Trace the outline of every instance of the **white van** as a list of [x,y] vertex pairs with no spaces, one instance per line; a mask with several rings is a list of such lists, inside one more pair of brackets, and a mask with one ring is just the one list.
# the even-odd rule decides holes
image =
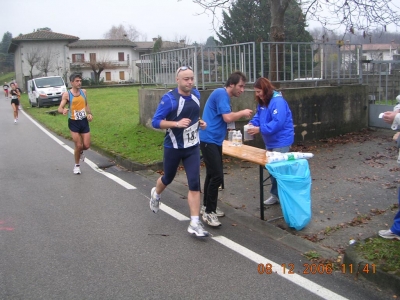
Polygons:
[[37,107],[58,105],[60,104],[63,93],[67,91],[67,89],[64,80],[59,76],[51,76],[49,77],[45,77],[35,78],[27,81],[27,85],[29,100],[29,102],[33,108],[33,106],[37,106]]

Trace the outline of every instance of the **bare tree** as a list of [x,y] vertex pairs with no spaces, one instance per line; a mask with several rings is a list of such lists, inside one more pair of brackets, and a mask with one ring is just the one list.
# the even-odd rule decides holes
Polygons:
[[[321,0],[296,0],[304,12],[304,17],[308,20],[315,20],[321,23],[325,28],[336,29],[343,27],[345,32],[349,32],[354,33],[358,30],[362,30],[364,38],[374,28],[381,27],[383,31],[386,31],[386,26],[392,24],[399,24],[400,18],[397,12],[399,8],[393,4],[391,0],[337,0],[333,1]],[[270,37],[273,42],[285,42],[284,25],[284,16],[289,4],[290,0],[263,0],[270,1],[271,13],[271,20]],[[239,0],[191,0],[202,7],[204,13],[211,12],[213,16],[213,26],[216,13],[218,8],[229,9],[232,3]],[[282,46],[272,47],[275,51],[270,51],[271,61],[275,61],[276,56],[278,59],[278,63],[283,63],[283,55]],[[270,80],[276,80],[278,66],[273,63],[270,70]],[[259,5],[262,0],[247,0],[254,1]]]
[[95,77],[95,83],[99,85],[100,80],[100,76],[103,70],[106,69],[114,69],[115,67],[111,60],[110,61],[108,57],[109,56],[105,55],[99,58],[95,57],[91,58],[91,60],[87,62],[84,63],[91,68],[94,73]]
[[49,73],[55,71],[54,60],[54,58],[56,54],[53,49],[49,47],[43,52],[42,50],[40,54],[40,59],[36,66],[38,70],[40,70],[46,77],[48,74]]
[[137,40],[140,34],[133,25],[128,25],[126,29],[124,25],[120,24],[119,26],[112,26],[110,30],[108,31],[103,35],[105,39],[124,39],[126,38],[132,41],[133,41]]
[[142,41],[146,41],[147,39],[147,34],[145,33],[141,33],[140,35],[139,33],[141,40]]
[[41,57],[40,51],[38,48],[34,47],[35,48],[30,48],[26,54],[25,58],[30,68],[29,73],[30,71],[30,78],[33,79],[33,69],[37,64],[40,61]]
[[134,41],[138,40],[139,36],[140,36],[140,32],[137,30],[136,29],[133,25],[128,25],[126,30],[127,36],[130,41]]

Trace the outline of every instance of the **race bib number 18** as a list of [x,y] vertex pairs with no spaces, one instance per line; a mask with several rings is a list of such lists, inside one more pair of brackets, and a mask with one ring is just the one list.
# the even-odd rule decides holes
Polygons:
[[189,127],[185,129],[184,128],[183,136],[184,144],[184,148],[187,148],[195,145],[199,143],[198,133],[199,123],[200,122],[196,122],[196,123]]

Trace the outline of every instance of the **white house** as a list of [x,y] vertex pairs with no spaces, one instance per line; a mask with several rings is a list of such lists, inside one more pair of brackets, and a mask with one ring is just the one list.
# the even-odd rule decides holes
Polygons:
[[362,44],[362,61],[364,62],[363,67],[364,72],[373,73],[379,72],[383,74],[391,74],[395,70],[400,68],[400,64],[396,63],[394,64],[389,61],[400,60],[399,44],[389,43],[391,44]]
[[[69,64],[67,58],[69,55],[69,51],[68,44],[79,39],[78,37],[69,35],[62,34],[50,31],[37,31],[32,33],[13,38],[9,47],[8,53],[14,53],[14,63],[17,83],[21,86],[25,86],[28,79],[45,75],[43,69],[46,69],[46,61],[48,64],[47,75],[58,75],[63,76],[69,72]],[[43,63],[40,68],[39,63],[40,59],[43,59]]]
[[362,46],[362,50],[363,60],[393,60],[393,56],[397,54],[399,54],[398,49],[399,45],[397,44],[392,43],[390,44],[363,44]]
[[128,81],[135,82],[139,81],[137,68],[132,62],[138,59],[139,55],[138,51],[134,51],[136,44],[127,39],[114,40],[110,39],[102,39],[100,40],[80,40],[73,42],[68,45],[69,53],[68,59],[71,72],[81,72],[83,78],[88,78],[95,79],[95,71],[98,72],[100,68],[103,69],[99,79],[105,82],[124,82]]

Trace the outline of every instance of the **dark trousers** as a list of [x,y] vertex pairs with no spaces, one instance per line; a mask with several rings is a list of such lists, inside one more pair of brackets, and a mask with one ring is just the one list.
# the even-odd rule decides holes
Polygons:
[[206,176],[204,184],[204,193],[203,202],[206,207],[205,211],[208,213],[214,212],[216,211],[218,195],[218,190],[223,181],[223,175],[222,152],[222,147],[215,144],[200,142],[200,147],[206,168]]

